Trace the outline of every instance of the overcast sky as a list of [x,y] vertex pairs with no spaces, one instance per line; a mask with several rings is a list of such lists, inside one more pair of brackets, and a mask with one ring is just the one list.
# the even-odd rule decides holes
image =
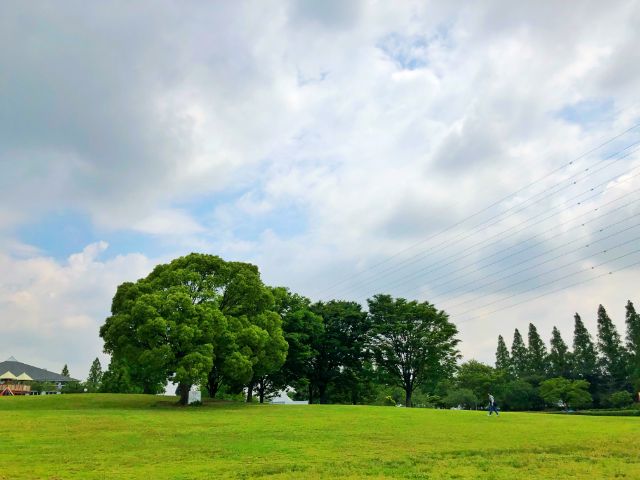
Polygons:
[[98,333],[118,284],[145,276],[155,264],[196,250],[257,264],[267,284],[284,285],[313,299],[365,299],[378,292],[430,301],[449,312],[461,331],[463,356],[493,363],[498,333],[510,343],[514,330],[534,322],[547,341],[555,324],[570,344],[574,312],[579,311],[594,335],[597,305],[603,302],[623,334],[625,301],[640,301],[640,192],[640,100],[640,5],[637,1],[591,2],[409,2],[310,1],[209,2],[4,2],[0,21],[0,355],[58,371],[67,362],[74,377],[83,378],[96,355],[106,363]]

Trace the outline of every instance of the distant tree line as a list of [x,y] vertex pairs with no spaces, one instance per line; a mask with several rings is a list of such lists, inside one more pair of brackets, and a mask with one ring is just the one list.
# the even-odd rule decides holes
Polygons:
[[566,408],[571,407],[578,408],[590,405],[597,407],[618,407],[631,403],[640,389],[640,316],[636,311],[632,302],[626,303],[626,343],[622,338],[604,307],[600,305],[597,312],[597,334],[594,340],[577,312],[574,317],[574,327],[572,349],[566,343],[557,327],[553,327],[548,350],[533,323],[529,325],[526,345],[519,329],[515,330],[510,351],[501,334],[498,338],[495,368],[487,367],[486,374],[492,376],[491,386],[503,406],[513,409],[541,409],[547,405],[560,403]]
[[156,267],[146,278],[120,285],[113,299],[111,313],[100,330],[105,352],[111,355],[110,365],[100,379],[100,390],[110,392],[160,393],[168,381],[176,383],[181,403],[186,403],[190,389],[196,384],[211,397],[245,393],[248,402],[255,396],[261,402],[278,390],[291,386],[299,399],[307,399],[312,403],[402,403],[412,407],[416,393],[423,404],[424,391],[432,390],[440,381],[451,377],[459,357],[457,331],[445,312],[428,303],[377,295],[368,300],[368,312],[357,302],[341,300],[314,302],[283,287],[270,287],[263,284],[256,266],[246,263],[225,261],[214,255],[192,254]]

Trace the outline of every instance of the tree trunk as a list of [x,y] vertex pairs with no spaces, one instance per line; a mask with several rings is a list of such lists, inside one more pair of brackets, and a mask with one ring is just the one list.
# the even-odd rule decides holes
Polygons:
[[412,395],[412,393],[410,389],[405,389],[405,407],[410,408],[412,407],[411,399]]
[[311,383],[309,383],[309,400],[308,398],[309,404],[313,404],[313,384]]
[[247,387],[247,390],[246,403],[251,403],[253,398],[254,380],[251,380]]
[[326,404],[328,403],[327,392],[327,388],[326,384],[322,384],[318,386],[320,387],[319,388],[320,404]]
[[214,398],[218,391],[221,384],[221,379],[217,372],[217,371],[214,367],[208,375],[207,388],[210,398]]
[[266,382],[264,378],[264,377],[258,381],[258,385],[259,403],[261,404],[265,403],[264,402],[266,387]]
[[188,399],[189,393],[191,386],[190,384],[180,383],[179,384],[177,390],[179,394],[180,398],[179,403],[182,405],[187,405],[188,403]]

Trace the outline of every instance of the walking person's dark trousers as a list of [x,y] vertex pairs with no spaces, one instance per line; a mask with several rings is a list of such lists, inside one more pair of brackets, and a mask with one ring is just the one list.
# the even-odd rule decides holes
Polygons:
[[494,411],[498,417],[498,414],[499,416],[498,410],[495,404],[490,404],[489,407],[489,415],[491,415]]

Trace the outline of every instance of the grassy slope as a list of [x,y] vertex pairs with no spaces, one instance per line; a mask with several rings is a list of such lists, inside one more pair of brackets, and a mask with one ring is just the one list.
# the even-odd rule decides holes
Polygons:
[[152,396],[106,395],[65,395],[45,397],[0,398],[0,416],[4,420],[0,440],[0,478],[158,479],[229,478],[464,478],[475,479],[554,478],[640,478],[640,418],[613,418],[513,413],[490,418],[479,412],[443,411],[384,407],[320,406],[265,406],[216,403],[196,408],[182,408],[171,406],[174,400]]

